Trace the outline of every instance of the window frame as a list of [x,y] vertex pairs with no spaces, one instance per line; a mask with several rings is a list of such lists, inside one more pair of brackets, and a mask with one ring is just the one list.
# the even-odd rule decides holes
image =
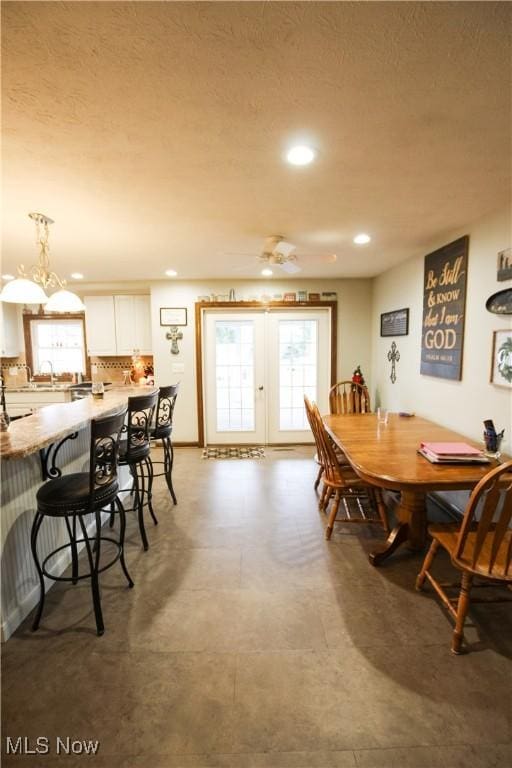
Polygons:
[[[82,324],[84,343],[85,371],[86,380],[91,378],[90,363],[90,359],[87,353],[87,344],[85,320],[85,315],[83,312],[79,313],[39,313],[23,312],[23,324],[25,347],[25,359],[26,363],[29,367],[35,381],[44,381],[50,379],[50,373],[46,374],[36,374],[34,371],[34,364],[32,350],[32,343],[33,341],[31,323],[33,321],[77,320],[81,320]],[[62,381],[71,381],[72,377],[70,371],[69,375],[61,374],[55,374]]]

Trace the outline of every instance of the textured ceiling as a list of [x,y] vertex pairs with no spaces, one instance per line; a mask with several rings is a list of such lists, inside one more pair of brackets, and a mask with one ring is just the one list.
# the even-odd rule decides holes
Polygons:
[[[27,211],[40,210],[56,220],[51,232],[52,264],[63,272],[82,271],[88,280],[160,279],[165,268],[174,267],[182,278],[258,276],[260,267],[249,254],[258,252],[265,235],[284,234],[305,255],[303,276],[372,276],[420,251],[436,238],[487,213],[510,199],[510,3],[394,3],[240,2],[236,3],[112,2],[44,3],[2,2],[3,90],[3,272],[35,259],[34,232]],[[309,168],[293,168],[284,163],[281,155],[294,138],[307,138],[318,148],[318,160]],[[373,244],[362,249],[352,245],[352,236],[361,230],[373,234]],[[336,263],[321,260],[335,252]]]

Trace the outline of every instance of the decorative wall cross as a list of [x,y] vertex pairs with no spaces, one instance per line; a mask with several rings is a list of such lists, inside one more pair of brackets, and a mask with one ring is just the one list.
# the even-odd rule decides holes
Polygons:
[[177,355],[179,354],[178,341],[183,338],[183,332],[179,331],[177,326],[171,326],[169,331],[166,335],[166,339],[171,340],[172,344],[171,345],[171,354]]
[[392,341],[391,348],[387,355],[388,359],[392,364],[391,369],[390,379],[392,383],[396,383],[396,364],[400,359],[400,354],[397,348],[395,341]]

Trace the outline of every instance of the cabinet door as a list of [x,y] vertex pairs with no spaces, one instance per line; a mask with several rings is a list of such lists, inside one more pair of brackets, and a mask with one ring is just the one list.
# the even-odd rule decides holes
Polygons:
[[21,353],[21,347],[18,320],[18,305],[6,302],[0,302],[0,357],[18,357]]
[[130,356],[134,354],[134,349],[138,349],[137,342],[135,307],[134,296],[128,295],[114,296],[115,312],[115,319],[117,346],[117,355],[123,355]]
[[117,355],[134,355],[134,350],[138,350],[141,354],[151,354],[150,300],[148,296],[126,295],[119,295],[114,297],[115,307],[117,350]]
[[105,355],[114,355],[118,354],[116,346],[116,329],[114,307],[114,296],[86,296],[84,298],[85,308],[85,317],[87,341],[87,354],[100,356]]
[[151,354],[152,348],[151,326],[150,309],[150,296],[134,296],[135,331],[137,342],[136,348],[140,350],[141,354]]

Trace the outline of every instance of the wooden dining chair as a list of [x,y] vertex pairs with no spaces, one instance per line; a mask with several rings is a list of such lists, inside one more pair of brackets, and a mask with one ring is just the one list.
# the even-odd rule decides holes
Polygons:
[[353,413],[367,413],[371,412],[369,391],[366,386],[348,380],[338,382],[329,390],[329,406],[331,415],[337,415]]
[[[439,524],[429,526],[429,532],[433,539],[416,582],[417,589],[421,590],[427,578],[455,621],[451,650],[455,655],[461,652],[465,619],[470,605],[470,592],[475,578],[512,585],[512,461],[508,461],[486,474],[472,492],[461,523],[445,525]],[[445,586],[435,579],[431,571],[432,564],[440,546],[447,551],[454,566],[463,573],[458,598],[450,599]]]
[[[310,410],[314,434],[323,471],[323,489],[319,503],[320,509],[326,511],[331,500],[332,504],[329,514],[325,535],[327,539],[331,538],[334,522],[380,523],[388,532],[388,524],[386,510],[381,498],[375,493],[376,489],[363,481],[348,464],[343,464],[338,461],[333,442],[326,430],[317,406],[310,403]],[[337,517],[342,501],[345,512],[344,517]]]

